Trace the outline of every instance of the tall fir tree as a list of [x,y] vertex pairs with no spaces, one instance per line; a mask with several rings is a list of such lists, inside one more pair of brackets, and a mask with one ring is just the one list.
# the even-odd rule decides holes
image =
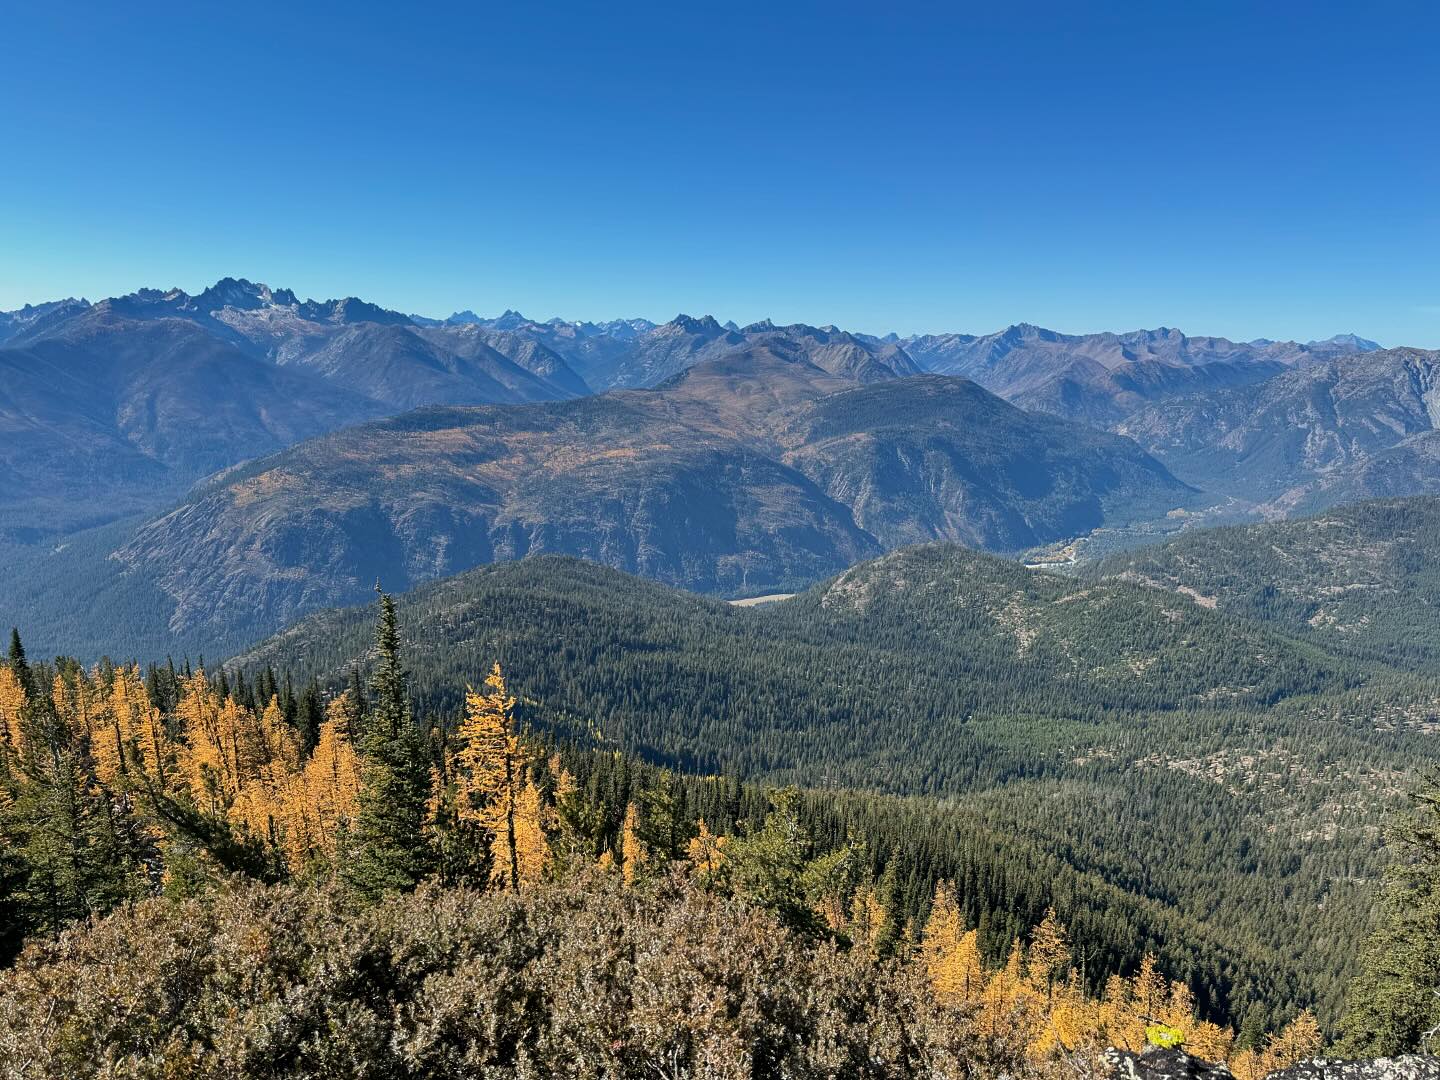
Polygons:
[[1379,920],[1362,953],[1361,970],[1349,988],[1341,1048],[1356,1056],[1389,1056],[1422,1049],[1433,1051],[1440,1042],[1431,1032],[1440,1027],[1440,772],[1431,772],[1412,795],[1413,810],[1395,823],[1390,840],[1393,855],[1382,893]]
[[401,660],[398,624],[393,599],[381,591],[376,634],[379,662],[371,683],[374,698],[361,741],[361,782],[353,840],[344,868],[344,878],[361,896],[374,900],[388,892],[410,890],[430,871],[433,860],[427,829],[431,791],[431,765],[428,743],[412,719],[408,695],[408,675]]

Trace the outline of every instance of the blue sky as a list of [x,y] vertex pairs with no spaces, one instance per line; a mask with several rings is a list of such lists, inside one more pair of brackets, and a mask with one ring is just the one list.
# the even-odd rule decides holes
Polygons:
[[67,294],[108,295],[147,285],[197,289],[223,275],[247,276],[321,298],[354,294],[403,310],[442,315],[458,308],[586,318],[710,313],[744,322],[766,316],[877,331],[991,330],[1021,320],[1073,331],[1173,325],[1193,333],[1302,338],[1352,330],[1391,343],[1440,347],[1440,18],[1436,4],[1096,3],[1017,4],[851,4],[338,5],[14,5],[0,24],[0,309]]

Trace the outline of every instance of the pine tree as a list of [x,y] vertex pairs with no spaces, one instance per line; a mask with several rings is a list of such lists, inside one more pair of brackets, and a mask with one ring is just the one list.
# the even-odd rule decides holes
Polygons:
[[8,654],[9,666],[20,685],[30,699],[34,699],[38,692],[34,682],[23,645],[17,628],[12,627],[12,631]]
[[376,638],[380,659],[372,684],[374,699],[361,745],[362,765],[353,843],[343,862],[344,876],[354,890],[367,899],[376,899],[388,892],[410,890],[427,874],[433,862],[427,831],[431,790],[431,767],[427,742],[412,720],[408,697],[408,675],[401,662],[398,626],[393,599],[381,592]]
[[806,894],[805,877],[810,861],[811,840],[801,825],[798,810],[799,793],[791,787],[772,794],[770,812],[759,829],[737,838],[730,845],[732,881],[739,894],[774,911],[793,928],[817,932],[822,924]]
[[1412,811],[1395,822],[1390,839],[1392,860],[1382,891],[1379,921],[1364,947],[1359,974],[1349,987],[1341,1050],[1357,1056],[1390,1056],[1422,1049],[1434,1051],[1437,1039],[1425,1040],[1425,1033],[1440,1025],[1440,773],[1430,773],[1412,795]]

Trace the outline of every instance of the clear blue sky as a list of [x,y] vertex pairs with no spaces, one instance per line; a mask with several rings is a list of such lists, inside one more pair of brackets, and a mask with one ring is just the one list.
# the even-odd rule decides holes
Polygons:
[[706,4],[481,5],[84,5],[14,4],[0,22],[0,309],[67,294],[108,295],[147,285],[198,289],[222,275],[246,276],[322,298],[353,293],[402,310],[443,315],[457,308],[585,318],[712,313],[743,322],[767,316],[878,331],[989,330],[1024,320],[1073,331],[1165,325],[1235,337],[1311,337],[1352,330],[1392,344],[1440,345],[1440,17],[1435,4],[1141,2]]

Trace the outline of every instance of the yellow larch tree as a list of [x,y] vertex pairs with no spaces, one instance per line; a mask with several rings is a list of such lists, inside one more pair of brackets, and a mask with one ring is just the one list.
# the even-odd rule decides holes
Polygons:
[[515,831],[516,867],[519,886],[534,885],[542,880],[550,861],[550,847],[545,828],[546,809],[536,782],[531,775],[520,792],[515,811]]
[[632,885],[643,873],[649,862],[649,852],[640,835],[638,807],[632,801],[628,805],[622,825],[620,849],[622,875],[626,885]]
[[1165,978],[1158,970],[1155,955],[1147,952],[1142,959],[1141,965],[1132,983],[1131,996],[1134,1018],[1143,1027],[1159,1022],[1169,999],[1169,987]]
[[27,699],[24,687],[9,664],[0,664],[0,757],[10,761],[18,761],[24,755],[24,734],[21,722],[22,715],[27,703]]
[[488,834],[491,858],[490,881],[495,885],[517,890],[524,881],[521,864],[521,834],[528,824],[519,820],[522,800],[528,782],[529,756],[515,729],[513,714],[515,699],[509,693],[498,662],[485,681],[483,693],[468,688],[466,696],[466,714],[457,734],[457,746],[451,768],[456,790],[456,817],[461,826],[477,827]]
[[728,836],[712,834],[703,818],[697,822],[697,835],[688,842],[686,854],[692,872],[701,882],[708,882],[712,880],[720,873],[726,862],[726,850],[729,840]]
[[1185,983],[1175,980],[1170,983],[1168,995],[1155,1016],[1159,1023],[1187,1034],[1194,1025],[1196,1011],[1193,993]]
[[1323,1046],[1323,1037],[1315,1016],[1308,1009],[1303,1011],[1277,1034],[1271,1036],[1258,1056],[1255,1073],[1260,1077],[1287,1068],[1317,1055]]
[[229,808],[229,818],[243,825],[254,836],[267,840],[284,852],[293,870],[304,863],[310,833],[301,765],[301,748],[298,733],[286,721],[277,699],[273,698],[258,718],[245,710],[240,709],[234,742],[238,748],[236,767],[239,778],[239,788]]
[[1214,1063],[1224,1063],[1230,1057],[1234,1037],[1233,1032],[1209,1021],[1196,1021],[1185,1035],[1184,1047],[1187,1053],[1203,1061]]
[[984,984],[984,974],[978,951],[978,934],[973,930],[966,931],[953,884],[942,881],[937,883],[932,901],[930,915],[922,932],[920,953],[932,986],[938,999],[946,1004],[973,1000],[979,996]]
[[1027,1048],[1038,1054],[1038,1045],[1045,1038],[1039,1022],[1043,1007],[1033,988],[1026,979],[1023,950],[1020,939],[1015,937],[1005,964],[991,973],[982,996],[982,1027],[991,1038],[1018,1038],[1023,1040]]
[[[1102,1003],[1087,994],[1078,974],[1072,969],[1069,977],[1063,985],[1052,986],[1049,1009],[1049,1024],[1047,1034],[1053,1042],[1067,1051],[1083,1049],[1099,1049],[1103,1041]],[[1042,1037],[1040,1045],[1046,1045]]]
[[1122,975],[1112,974],[1106,981],[1100,1008],[1100,1016],[1106,1040],[1113,1046],[1139,1053],[1146,1046],[1145,1023],[1138,1017],[1132,993],[1132,983]]
[[1049,998],[1057,980],[1063,980],[1071,967],[1071,957],[1066,928],[1058,919],[1052,906],[1047,911],[1042,922],[1034,931],[1028,956],[1027,976],[1032,986]]
[[183,746],[180,756],[181,773],[197,806],[213,814],[224,813],[239,792],[241,782],[238,769],[238,729],[241,724],[240,709],[232,699],[222,702],[202,669],[183,681],[177,712],[183,737]]
[[100,712],[102,719],[110,724],[115,744],[122,749],[122,769],[133,765],[164,789],[173,781],[176,748],[167,730],[163,714],[151,700],[137,666],[128,665],[113,672],[108,701]]
[[856,890],[852,900],[848,930],[850,936],[855,945],[874,955],[879,952],[882,935],[888,916],[888,910],[873,883],[866,882],[861,884]]
[[1266,1075],[1266,1071],[1262,1071],[1260,1052],[1252,1048],[1246,1048],[1233,1053],[1227,1061],[1228,1068],[1237,1080],[1261,1080]]
[[360,763],[350,725],[351,708],[348,690],[328,704],[325,720],[320,725],[316,746],[304,769],[305,810],[315,848],[324,857],[333,861],[338,855],[341,838],[356,816],[360,786]]

